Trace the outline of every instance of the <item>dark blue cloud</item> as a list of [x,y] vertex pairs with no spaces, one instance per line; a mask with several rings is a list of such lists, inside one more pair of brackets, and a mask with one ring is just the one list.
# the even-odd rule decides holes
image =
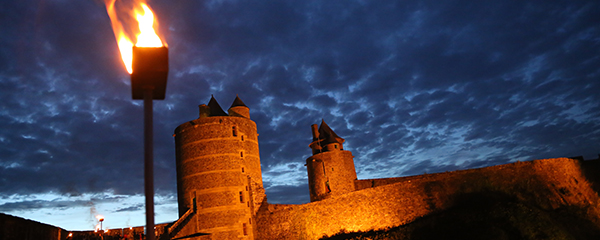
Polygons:
[[[308,201],[304,161],[310,154],[310,125],[325,120],[346,142],[344,148],[353,152],[359,178],[402,176],[488,166],[520,160],[582,155],[586,158],[596,158],[600,112],[599,87],[600,4],[594,2],[534,1],[451,2],[425,1],[412,3],[345,1],[182,1],[150,1],[169,46],[171,67],[165,101],[155,101],[155,165],[157,194],[175,197],[175,158],[172,132],[178,125],[198,117],[197,105],[207,103],[212,93],[223,107],[228,107],[237,93],[251,109],[251,117],[258,125],[262,167],[269,201],[280,203],[299,203]],[[0,143],[0,197],[55,192],[70,197],[109,191],[126,196],[142,193],[142,102],[130,100],[129,79],[121,63],[108,16],[101,1],[5,1],[0,16]],[[29,206],[45,206],[30,201]],[[136,206],[124,206],[121,210],[132,209]]]

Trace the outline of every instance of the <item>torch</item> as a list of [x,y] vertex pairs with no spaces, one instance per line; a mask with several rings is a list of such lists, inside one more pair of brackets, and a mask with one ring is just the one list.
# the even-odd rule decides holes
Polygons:
[[[168,49],[165,47],[156,48],[152,47],[139,47],[133,46],[133,60],[131,77],[132,91],[132,99],[143,99],[144,109],[144,172],[145,190],[146,212],[146,229],[154,229],[154,201],[153,172],[153,99],[161,100],[165,98],[167,76],[168,72]],[[154,231],[147,231],[147,239],[151,240],[155,240]]]
[[100,231],[102,231],[102,224],[104,220],[104,217],[101,215],[97,215],[96,217],[100,223]]
[[[132,97],[135,101],[143,99],[144,109],[144,171],[145,193],[146,217],[146,229],[150,229],[147,233],[147,240],[155,240],[154,227],[154,204],[153,169],[153,100],[161,100],[165,98],[166,86],[168,71],[168,50],[165,43],[161,40],[154,30],[155,24],[154,16],[150,8],[145,4],[143,0],[136,0],[135,7],[130,13],[135,16],[138,26],[139,34],[135,36],[136,41],[135,45],[127,35],[125,30],[125,26],[120,22],[117,12],[124,12],[115,10],[115,0],[105,0],[107,11],[110,17],[113,28],[123,61],[127,70],[131,75]],[[136,31],[136,29],[127,29],[131,31]],[[133,28],[130,25],[126,27]]]

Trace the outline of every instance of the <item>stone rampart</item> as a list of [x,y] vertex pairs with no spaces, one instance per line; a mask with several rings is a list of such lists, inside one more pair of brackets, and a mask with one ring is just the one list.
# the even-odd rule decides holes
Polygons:
[[62,240],[67,239],[69,232],[61,228],[26,219],[0,213],[0,239],[5,240],[37,240],[41,239],[54,240]]
[[[423,216],[449,208],[464,194],[483,192],[500,192],[508,194],[522,201],[532,202],[544,209],[554,209],[563,206],[596,206],[599,201],[597,193],[593,191],[582,173],[579,161],[565,158],[560,158],[514,163],[484,168],[384,180],[370,181],[382,186],[368,187],[361,190],[319,201],[301,205],[290,205],[263,208],[257,218],[259,233],[256,239],[317,239],[344,231],[352,232],[384,229],[409,223]],[[369,180],[360,180],[357,185],[367,186]],[[592,207],[590,211],[595,211],[596,216],[600,215],[597,207]]]
[[413,177],[396,177],[394,178],[387,178],[373,179],[355,180],[355,186],[356,190],[361,190],[363,189],[376,187],[395,183],[399,182],[408,181]]

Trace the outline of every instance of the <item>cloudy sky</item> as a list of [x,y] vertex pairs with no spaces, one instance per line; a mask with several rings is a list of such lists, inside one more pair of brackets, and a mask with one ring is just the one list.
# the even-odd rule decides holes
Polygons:
[[[250,108],[252,117],[258,127],[264,185],[270,203],[305,203],[309,201],[305,160],[310,154],[311,125],[324,119],[338,135],[346,139],[345,149],[352,151],[359,179],[405,176],[473,168],[545,158],[583,156],[587,159],[597,158],[600,151],[600,1],[341,1],[301,0],[295,1],[178,0],[174,1],[148,1],[160,23],[159,31],[169,44],[170,68],[166,100],[155,102],[155,156],[156,222],[177,220],[175,156],[173,132],[177,125],[198,117],[197,105],[207,103],[212,93],[224,108],[229,107],[237,94]],[[106,227],[144,226],[143,191],[143,111],[141,101],[131,99],[130,80],[121,60],[103,1],[32,0],[14,1],[2,0],[0,21],[0,212],[51,224],[70,230],[94,229],[94,214],[104,214]]]

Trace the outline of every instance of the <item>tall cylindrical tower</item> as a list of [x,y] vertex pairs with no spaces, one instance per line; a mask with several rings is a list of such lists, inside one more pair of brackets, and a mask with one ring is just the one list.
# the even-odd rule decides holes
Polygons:
[[344,139],[340,138],[323,120],[318,130],[316,124],[312,125],[311,128],[313,135],[313,141],[309,146],[312,150],[313,156],[309,157],[306,161],[309,182],[310,198],[312,202],[355,191],[355,181],[357,178],[352,153],[343,149],[343,145]]
[[237,96],[229,115],[224,112],[215,99],[211,98],[209,105],[200,105],[200,117],[195,120],[181,124],[175,131],[177,178],[179,212],[180,218],[191,209],[195,209],[193,221],[186,224],[194,224],[197,232],[210,233],[214,239],[254,239],[255,217],[259,207],[266,198],[263,187],[256,125],[249,117],[249,110]]

